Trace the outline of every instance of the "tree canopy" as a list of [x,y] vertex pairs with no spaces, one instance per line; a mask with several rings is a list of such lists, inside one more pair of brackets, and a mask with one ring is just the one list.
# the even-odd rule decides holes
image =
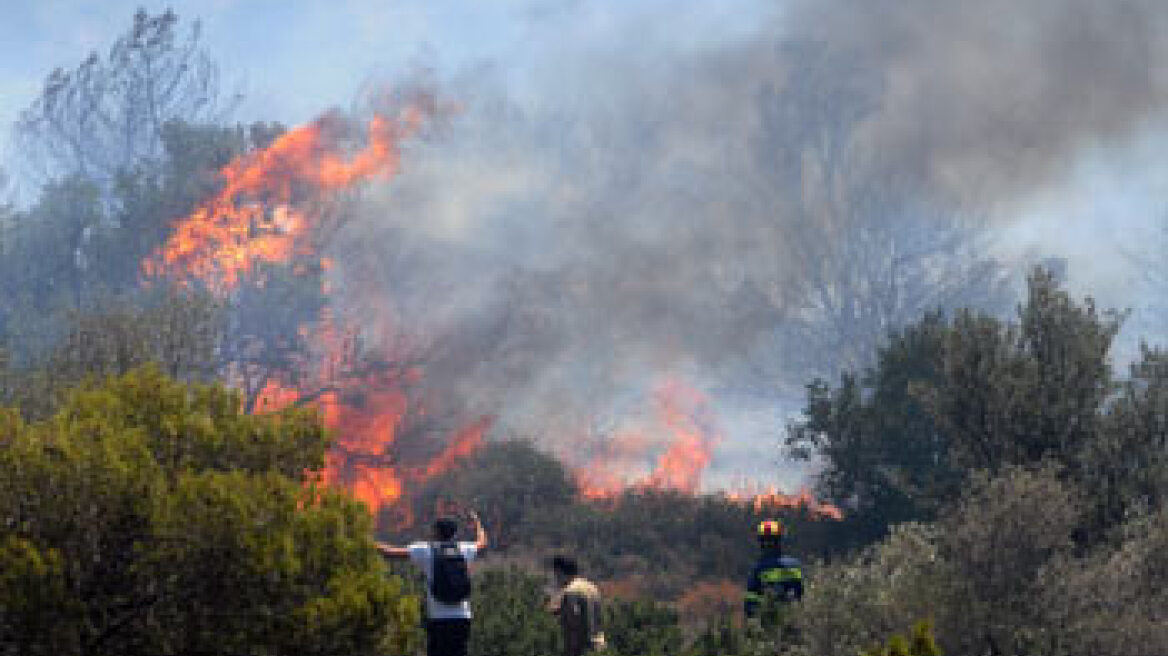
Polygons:
[[386,578],[371,539],[372,528],[367,509],[344,495],[320,489],[313,481],[329,440],[313,411],[293,410],[258,417],[242,413],[240,395],[217,385],[182,385],[147,367],[77,389],[51,418],[26,424],[13,409],[0,416],[0,520],[5,528],[0,549],[0,652],[16,654],[379,654],[408,647],[419,612],[416,599],[403,593],[401,581]]

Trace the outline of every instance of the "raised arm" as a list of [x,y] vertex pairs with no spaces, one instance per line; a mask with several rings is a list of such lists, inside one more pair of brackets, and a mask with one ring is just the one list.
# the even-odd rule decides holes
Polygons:
[[409,551],[407,548],[394,546],[378,542],[374,542],[377,549],[384,557],[397,560],[404,560],[409,558]]
[[474,526],[476,538],[475,543],[476,552],[481,552],[487,548],[488,544],[488,537],[477,512],[471,510],[468,514]]

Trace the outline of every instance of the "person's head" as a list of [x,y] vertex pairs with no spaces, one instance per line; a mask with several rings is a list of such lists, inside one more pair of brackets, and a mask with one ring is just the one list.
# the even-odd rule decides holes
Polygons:
[[776,552],[782,550],[782,540],[785,533],[785,528],[781,522],[777,520],[765,520],[760,523],[757,528],[757,534],[760,546],[763,551]]
[[551,562],[553,573],[558,584],[566,584],[576,577],[579,573],[578,565],[575,559],[567,555],[562,554],[554,556]]
[[447,517],[443,517],[436,520],[433,525],[433,538],[438,541],[445,542],[454,540],[458,531],[458,524],[454,519]]

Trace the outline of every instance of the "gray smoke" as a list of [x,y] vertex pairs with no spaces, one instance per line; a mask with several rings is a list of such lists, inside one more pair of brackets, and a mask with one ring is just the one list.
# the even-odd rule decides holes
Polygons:
[[1091,0],[1034,0],[1022,3],[1000,0],[973,3],[956,0],[838,0],[830,2],[798,2],[788,15],[790,30],[828,42],[879,72],[886,86],[879,119],[872,124],[872,136],[894,166],[916,168],[933,182],[977,203],[1007,202],[1065,174],[1075,162],[1081,149],[1126,138],[1134,131],[1162,121],[1168,92],[1168,74],[1160,64],[1168,53],[1168,5],[1154,0],[1095,2]]
[[862,328],[879,333],[935,304],[1002,307],[1000,293],[944,278],[963,275],[976,282],[995,257],[993,237],[1018,204],[1063,182],[1085,149],[1122,141],[1164,123],[1168,3],[1145,0],[1098,2],[1094,0],[810,0],[786,3],[742,3],[743,11],[649,11],[589,30],[601,12],[590,3],[539,3],[525,53],[540,64],[518,72],[505,61],[454,74],[435,72],[440,95],[462,107],[405,149],[402,175],[389,186],[368,191],[334,244],[343,305],[359,310],[370,292],[392,303],[400,322],[391,328],[430,348],[427,386],[460,399],[469,410],[499,415],[498,433],[530,436],[568,452],[647,409],[653,385],[677,377],[711,393],[727,439],[716,463],[722,474],[770,472],[782,420],[806,378],[855,362],[816,337],[849,328],[816,304],[846,288],[865,288],[906,250],[932,253],[920,266],[921,303],[902,302]]

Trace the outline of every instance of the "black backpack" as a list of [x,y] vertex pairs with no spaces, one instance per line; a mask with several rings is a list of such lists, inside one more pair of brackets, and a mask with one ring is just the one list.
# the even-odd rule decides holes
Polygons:
[[457,543],[450,542],[431,544],[432,572],[430,584],[430,592],[434,599],[443,604],[455,605],[467,600],[471,592],[471,584],[466,560],[460,550]]

